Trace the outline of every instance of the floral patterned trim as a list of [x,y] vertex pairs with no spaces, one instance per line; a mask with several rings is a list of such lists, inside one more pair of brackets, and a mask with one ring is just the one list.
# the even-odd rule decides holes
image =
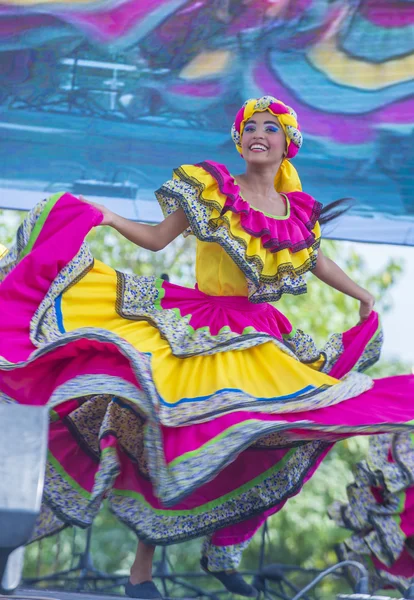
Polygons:
[[[364,550],[360,549],[356,552],[346,547],[346,544],[341,544],[335,548],[339,561],[348,560],[353,560],[359,562],[365,566],[369,573],[369,588],[372,593],[382,589],[386,589],[390,587],[397,589],[404,595],[407,590],[410,586],[413,578],[395,575],[383,569],[375,567],[368,548],[366,545]],[[360,578],[360,572],[352,568],[348,568],[347,573],[350,579],[356,584]]]
[[251,281],[247,280],[249,299],[252,303],[271,302],[276,302],[285,294],[293,295],[295,296],[305,294],[307,291],[307,286],[304,278],[300,276],[293,278],[288,274],[283,274],[277,283],[277,287],[274,283],[269,283],[263,282],[259,284],[259,288],[253,283]]
[[[312,253],[310,257],[305,260],[299,267],[293,267],[292,263],[288,262],[278,265],[278,269],[276,274],[271,276],[267,276],[262,273],[260,275],[260,279],[265,282],[274,283],[282,273],[289,273],[298,276],[302,275],[309,271],[311,271],[316,267],[317,255],[320,245],[321,239],[313,236],[310,244],[303,247]],[[234,236],[231,230],[231,224],[224,212],[218,219],[211,219],[210,224],[214,225],[217,221],[217,227],[219,221],[226,224],[228,230],[228,234],[236,241],[245,247],[247,261],[254,258],[257,263],[262,265],[262,270],[264,265],[260,257],[256,256],[247,255],[247,245],[244,239]],[[281,246],[276,250],[268,250],[272,253],[275,253],[285,249],[289,249],[289,246],[284,247],[282,243]],[[263,244],[264,248],[268,249],[267,245]],[[255,233],[245,230],[252,235]]]
[[47,204],[48,200],[45,199],[33,208],[18,229],[15,242],[9,250],[0,260],[0,283],[16,265],[19,261],[22,254],[30,238],[31,233],[40,215],[41,215]]
[[[86,436],[83,431],[79,428],[76,422],[76,418],[74,419],[71,414],[61,419],[57,418],[55,422],[59,419],[63,423],[71,435],[76,441],[80,449],[92,460],[99,465],[100,452],[95,449],[88,441],[88,434],[90,434],[90,431],[86,431]],[[72,412],[76,412],[82,405],[81,399],[80,401],[79,407]]]
[[[165,406],[161,399],[161,418],[171,426],[178,426],[184,422],[188,424],[205,422],[220,414],[225,414],[230,411],[247,410],[251,412],[274,414],[279,414],[283,419],[283,413],[290,412],[298,412],[320,408],[337,404],[345,400],[359,395],[372,387],[372,383],[370,379],[357,373],[353,373],[344,378],[341,382],[330,387],[322,387],[309,390],[301,390],[296,396],[281,398],[257,399],[240,390],[235,389],[227,390],[218,390],[207,398],[196,398],[186,399],[173,405]],[[210,404],[211,408],[207,410],[206,404]]]
[[[84,528],[89,527],[98,513],[104,497],[109,491],[120,471],[119,463],[115,449],[109,448],[102,453],[99,468],[96,474],[92,493],[88,492],[76,483],[49,451],[46,471],[43,501],[50,507],[55,515],[64,523]],[[34,537],[38,536],[35,531]]]
[[[47,461],[43,497],[43,502],[50,508],[60,521],[68,525],[73,525],[84,528],[89,526],[99,511],[99,505],[93,503],[91,499],[91,495],[77,485],[75,481],[67,475],[59,463],[49,451]],[[33,537],[37,538],[36,531]]]
[[[50,341],[49,334],[54,332],[56,340],[61,332],[59,324],[59,319],[56,308],[56,299],[71,288],[87,274],[94,266],[94,259],[86,245],[84,243],[78,253],[71,262],[65,265],[46,294],[32,319],[30,326],[30,339],[35,346],[39,347],[45,342]],[[69,282],[67,280],[69,276],[71,278]]]
[[[329,512],[332,519],[340,526],[351,530],[353,534],[341,546],[340,550],[343,555],[350,555],[357,559],[374,555],[380,562],[390,568],[405,551],[406,536],[400,526],[400,516],[404,511],[406,491],[414,485],[414,435],[407,432],[392,434],[385,434],[371,438],[367,459],[358,464],[356,469],[355,482],[347,488],[349,504],[334,503]],[[396,576],[383,570],[379,569],[373,572],[373,581],[379,580],[408,587],[410,581],[404,577]],[[380,491],[384,500],[379,504],[378,497],[373,495],[372,487]],[[389,459],[390,449],[393,457],[393,463]]]
[[363,372],[373,365],[379,360],[382,348],[384,341],[384,336],[380,323],[378,329],[373,338],[369,342],[365,348],[363,353],[358,360],[354,368],[357,372]]
[[100,394],[94,396],[82,397],[78,407],[61,420],[83,451],[94,461],[99,463],[101,452],[100,442],[108,438],[115,438],[119,447],[134,465],[142,478],[149,479],[144,449],[144,438],[145,416],[135,404],[127,402],[109,394]]
[[247,327],[240,333],[236,333],[228,327],[223,327],[216,335],[212,334],[208,325],[197,328],[190,326],[191,314],[182,315],[178,307],[168,308],[162,308],[161,301],[165,295],[164,280],[154,277],[138,277],[117,271],[117,295],[115,305],[117,314],[125,319],[139,321],[143,320],[157,328],[162,338],[168,341],[175,356],[186,357],[228,350],[228,344],[239,343],[256,340],[258,344],[268,342],[273,336],[255,329],[254,327]]
[[[324,354],[324,350],[320,351],[317,347],[312,337],[299,329],[294,330],[288,335],[284,335],[284,342],[287,347],[291,349],[296,357],[304,364],[311,364],[320,359],[322,354],[325,356],[325,365],[326,363],[326,353]],[[320,369],[324,372],[327,372],[323,369]]]
[[18,404],[18,402],[4,393],[0,391],[0,404]]
[[[291,349],[297,358],[304,364],[310,364],[322,359],[323,363],[319,370],[325,373],[329,374],[334,366],[345,351],[343,339],[343,335],[338,333],[331,335],[322,350],[318,349],[310,335],[305,333],[301,329],[297,329],[288,336],[284,336],[284,341],[287,347]],[[352,370],[361,373],[365,371],[379,360],[383,343],[383,333],[380,324],[377,330],[365,348]]]
[[250,539],[244,541],[238,544],[234,544],[226,546],[217,546],[211,543],[211,536],[205,536],[202,548],[202,562],[205,562],[205,566],[209,572],[217,572],[234,569],[237,569],[241,561],[243,552],[247,548],[250,543]]
[[70,523],[64,521],[57,516],[51,507],[47,504],[47,498],[44,493],[39,516],[36,520],[35,526],[30,539],[29,544],[35,541],[39,541],[49,536],[54,535],[62,531],[71,525]]

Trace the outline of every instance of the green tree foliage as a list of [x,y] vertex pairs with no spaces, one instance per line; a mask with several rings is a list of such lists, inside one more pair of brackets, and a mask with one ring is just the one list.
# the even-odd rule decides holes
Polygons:
[[15,233],[19,225],[24,217],[26,213],[22,212],[14,211],[8,211],[0,210],[0,244],[1,244],[9,248],[14,239]]
[[95,257],[117,269],[130,273],[134,273],[138,275],[154,275],[159,276],[166,272],[174,282],[185,285],[191,285],[195,282],[194,263],[195,241],[193,235],[186,238],[181,236],[162,251],[155,253],[138,247],[126,240],[115,230],[105,227],[100,227],[91,231],[87,239],[93,253]]
[[[362,437],[344,441],[336,446],[300,495],[290,500],[284,509],[269,520],[269,532],[268,561],[321,568],[335,561],[334,546],[347,533],[336,528],[327,515],[327,508],[334,499],[345,499],[345,487],[352,479],[352,465],[365,455],[368,439]],[[155,254],[136,247],[110,228],[97,228],[90,233],[88,241],[95,257],[118,269],[143,275],[168,273],[173,282],[185,285],[194,285],[194,238],[179,239],[162,252]],[[317,342],[323,345],[330,333],[347,330],[358,322],[358,303],[323,284],[314,277],[309,277],[309,293],[303,297],[286,296],[276,306],[288,316],[294,325],[312,334]],[[325,253],[340,264],[352,278],[372,292],[377,300],[377,310],[382,314],[390,309],[390,291],[403,271],[403,265],[390,260],[386,267],[374,273],[369,273],[360,255],[351,245],[325,241],[323,247]],[[134,555],[136,540],[134,534],[120,526],[105,508],[96,520],[93,549],[94,560],[99,568],[109,572],[127,572]],[[181,570],[198,570],[199,539],[172,548],[169,553],[173,569]],[[409,371],[403,363],[384,360],[371,370],[376,377]],[[40,570],[48,569],[56,554],[57,537],[42,542]],[[69,565],[72,534],[68,531],[60,536],[58,567],[63,568]],[[0,240],[7,245],[11,241],[12,231],[20,219],[19,215],[9,215],[6,220],[0,216]],[[260,535],[257,535],[244,555],[243,566],[252,569],[257,566]],[[37,568],[38,544],[28,548],[26,559],[26,575],[33,575]],[[333,590],[328,582],[325,587],[327,597],[332,597]]]

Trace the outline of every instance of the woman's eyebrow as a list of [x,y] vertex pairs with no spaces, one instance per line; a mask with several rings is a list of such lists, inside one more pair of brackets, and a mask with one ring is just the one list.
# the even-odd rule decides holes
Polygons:
[[[271,124],[277,126],[279,126],[279,123],[274,121],[265,121],[264,124]],[[251,119],[249,119],[245,124],[245,126],[249,124],[257,124],[255,120]]]

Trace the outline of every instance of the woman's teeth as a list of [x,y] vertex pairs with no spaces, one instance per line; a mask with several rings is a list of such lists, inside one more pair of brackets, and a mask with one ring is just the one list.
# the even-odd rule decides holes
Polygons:
[[249,149],[252,151],[258,152],[262,152],[267,150],[268,149],[266,146],[259,144],[252,144]]

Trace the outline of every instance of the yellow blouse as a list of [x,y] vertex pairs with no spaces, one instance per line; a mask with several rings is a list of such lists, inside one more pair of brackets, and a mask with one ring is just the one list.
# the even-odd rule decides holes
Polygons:
[[306,292],[306,285],[303,274],[315,267],[320,240],[320,230],[318,219],[322,206],[309,195],[301,191],[285,194],[287,201],[287,214],[283,217],[272,216],[250,206],[241,196],[236,182],[224,166],[208,161],[197,165],[183,165],[174,171],[173,178],[165,183],[155,194],[166,216],[181,207],[189,220],[189,229],[185,234],[194,234],[197,238],[196,273],[199,290],[212,295],[247,295],[252,302],[277,301],[284,293],[301,294]]

